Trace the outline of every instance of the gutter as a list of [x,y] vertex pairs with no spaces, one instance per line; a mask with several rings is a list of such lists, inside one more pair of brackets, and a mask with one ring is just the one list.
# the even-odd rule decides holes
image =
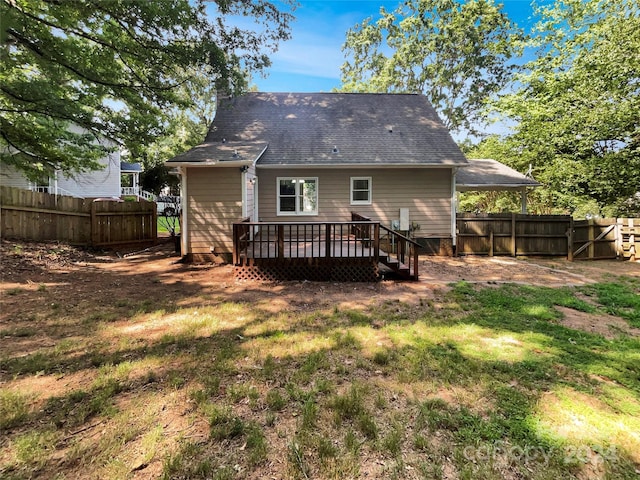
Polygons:
[[413,168],[417,169],[432,168],[452,168],[454,169],[467,166],[467,164],[426,164],[404,163],[387,164],[373,163],[343,163],[339,164],[270,164],[266,165],[258,164],[255,166],[260,169],[281,169],[285,168],[292,169],[342,169],[365,168],[381,168],[385,169],[402,168]]

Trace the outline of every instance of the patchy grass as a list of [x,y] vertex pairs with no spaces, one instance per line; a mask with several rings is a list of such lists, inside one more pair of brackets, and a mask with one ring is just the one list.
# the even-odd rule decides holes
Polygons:
[[[461,282],[414,304],[367,297],[358,308],[326,307],[276,309],[268,302],[248,302],[201,295],[176,299],[151,298],[138,302],[118,298],[76,318],[62,308],[43,311],[37,320],[55,333],[62,325],[77,324],[86,334],[58,340],[24,355],[0,353],[0,476],[6,478],[130,478],[138,473],[155,478],[471,478],[476,479],[637,478],[640,461],[640,339],[623,333],[612,339],[563,327],[557,305],[595,314],[612,314],[638,325],[638,281],[622,277],[609,283],[576,288],[548,288],[506,284],[484,288]],[[3,330],[2,341],[28,340],[41,334],[40,329],[24,324]],[[34,296],[48,292],[15,291],[9,295]]]
[[582,288],[583,292],[592,297],[600,304],[605,312],[628,320],[631,325],[640,329],[640,279],[636,278],[620,277],[617,281],[608,283],[601,283]]

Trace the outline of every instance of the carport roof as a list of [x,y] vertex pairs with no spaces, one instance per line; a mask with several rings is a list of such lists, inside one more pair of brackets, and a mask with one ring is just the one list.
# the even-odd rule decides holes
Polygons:
[[464,168],[459,169],[456,175],[456,189],[459,191],[482,190],[522,190],[528,187],[537,187],[542,185],[539,182],[493,159],[469,159],[469,166]]

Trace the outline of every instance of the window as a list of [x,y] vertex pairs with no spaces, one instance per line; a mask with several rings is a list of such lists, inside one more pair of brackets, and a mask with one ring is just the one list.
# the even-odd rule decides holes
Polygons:
[[351,177],[351,184],[350,197],[352,205],[368,205],[372,203],[372,184],[371,177]]
[[318,178],[278,178],[278,198],[277,211],[278,215],[317,215],[317,192]]

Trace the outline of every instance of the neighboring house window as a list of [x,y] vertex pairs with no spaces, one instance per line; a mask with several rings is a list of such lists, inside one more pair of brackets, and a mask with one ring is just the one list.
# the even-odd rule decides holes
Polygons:
[[277,179],[278,185],[277,211],[278,215],[317,215],[317,192],[318,178],[279,178]]
[[372,203],[372,182],[371,177],[351,177],[351,182],[350,197],[352,205],[368,205]]

